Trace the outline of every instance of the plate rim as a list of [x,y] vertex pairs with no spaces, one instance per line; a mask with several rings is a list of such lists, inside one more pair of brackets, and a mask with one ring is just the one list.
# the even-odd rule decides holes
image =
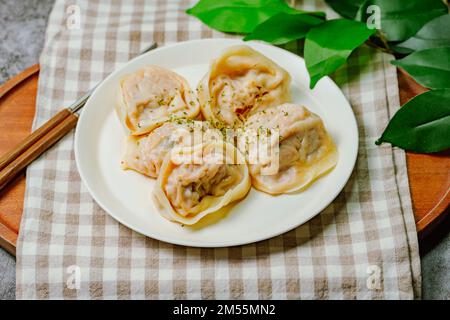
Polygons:
[[244,44],[249,43],[254,43],[272,48],[283,53],[304,61],[304,58],[285,49],[260,41],[243,41],[242,39],[228,38],[203,38],[172,43],[159,47],[139,56],[133,58],[121,65],[108,75],[97,85],[84,106],[81,110],[75,131],[74,138],[74,151],[76,166],[82,182],[95,202],[109,215],[117,221],[127,227],[147,237],[171,244],[189,247],[204,248],[219,248],[239,246],[264,241],[278,236],[295,229],[312,219],[323,212],[325,208],[331,204],[345,187],[349,180],[354,170],[358,156],[359,146],[359,132],[355,114],[347,98],[337,84],[328,76],[324,76],[318,83],[326,81],[340,93],[346,102],[345,108],[349,110],[352,116],[352,130],[354,134],[353,153],[351,155],[352,162],[349,170],[346,174],[342,184],[332,194],[329,201],[324,202],[311,214],[305,219],[298,219],[298,222],[289,225],[268,235],[264,235],[250,240],[242,241],[230,241],[226,243],[220,242],[200,243],[196,241],[176,239],[157,234],[150,235],[139,226],[132,225],[113,213],[92,188],[81,166],[79,141],[80,135],[78,128],[83,121],[86,113],[84,112],[91,103],[92,99],[103,86],[105,82],[126,68],[133,61],[152,54],[156,52],[183,45],[192,43],[205,42],[230,42],[231,45],[238,43]]

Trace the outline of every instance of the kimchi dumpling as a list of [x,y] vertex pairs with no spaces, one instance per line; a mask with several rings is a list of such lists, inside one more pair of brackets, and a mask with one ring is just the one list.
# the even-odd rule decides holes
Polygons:
[[185,79],[181,76],[174,72],[158,66],[153,65],[149,65],[137,71],[124,77],[120,83],[120,87],[116,109],[120,119],[132,135],[139,135],[149,132],[163,123],[168,120],[170,116],[184,117],[194,119],[200,112],[198,100]]
[[178,159],[176,151],[168,154],[164,160],[153,194],[155,202],[163,217],[176,222],[189,225],[196,223],[203,217],[220,209],[225,206],[246,196],[251,186],[250,178],[244,156],[231,144],[221,140],[221,142],[206,143],[192,147]]
[[125,142],[125,151],[122,162],[122,169],[131,169],[150,177],[157,177],[163,161],[168,152],[175,146],[183,146],[187,147],[206,142],[222,139],[222,135],[218,130],[213,128],[210,123],[186,119],[176,119],[165,123],[148,134],[139,136],[128,136]]
[[236,45],[225,50],[221,56],[212,62],[209,71],[201,81],[197,89],[202,113],[207,120],[222,123],[228,126],[240,125],[250,116],[268,107],[290,102],[290,76],[288,72],[260,53],[245,45]]
[[[248,159],[249,165],[249,171],[252,178],[252,184],[257,189],[270,194],[277,194],[295,192],[306,188],[315,180],[335,167],[338,159],[337,149],[332,139],[326,130],[320,117],[300,105],[290,104],[285,104],[267,109],[251,116],[247,121],[245,127],[246,138],[242,135],[238,143],[239,148],[246,153],[247,157],[251,154],[254,158]],[[248,135],[252,132],[256,132],[258,144],[249,142]],[[252,152],[257,145],[261,149],[261,145],[273,148],[267,151]],[[266,137],[266,143],[261,143],[262,137]]]

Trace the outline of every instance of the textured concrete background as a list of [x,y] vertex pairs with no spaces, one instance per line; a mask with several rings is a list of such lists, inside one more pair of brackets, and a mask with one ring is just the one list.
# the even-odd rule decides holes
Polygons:
[[[46,22],[54,0],[28,0],[24,1],[10,0],[0,0],[0,84],[24,69],[38,62],[38,58],[43,45]],[[433,232],[433,237],[421,246],[422,258],[423,294],[424,299],[450,299],[450,216],[437,231]],[[15,285],[15,259],[0,248],[0,299],[14,299]]]
[[[1,84],[27,67],[37,63],[44,41],[45,30],[47,19],[53,5],[54,0],[29,0],[25,1],[9,0],[0,0],[0,84]],[[15,299],[15,259],[0,247],[0,299]]]

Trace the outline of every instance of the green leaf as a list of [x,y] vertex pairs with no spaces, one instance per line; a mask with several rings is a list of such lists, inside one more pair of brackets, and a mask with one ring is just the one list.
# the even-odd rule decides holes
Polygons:
[[307,68],[311,79],[309,88],[313,88],[322,77],[331,73],[344,64],[351,52],[365,42],[375,31],[368,29],[366,25],[360,22],[344,19],[328,20],[320,25],[311,29],[307,34],[305,43],[304,56]]
[[440,89],[426,92],[413,98],[398,110],[389,123],[382,135],[376,142],[377,146],[385,141],[403,149],[421,153],[430,153],[444,150],[450,147],[450,89]]
[[374,5],[380,7],[381,28],[389,41],[402,41],[412,36],[427,22],[437,17],[448,13],[448,9],[442,0],[407,0],[403,1],[383,0],[367,0],[360,8],[357,15],[358,21],[366,22],[369,17],[367,10],[368,7]]
[[200,0],[195,6],[187,10],[186,13],[195,16],[212,28],[223,32],[246,33],[252,32],[255,27],[269,18],[274,15],[281,12],[294,13],[298,11],[288,6],[284,0]]
[[430,21],[426,24],[412,37],[405,41],[394,46],[392,46],[395,51],[402,53],[409,53],[409,52],[439,47],[450,46],[450,14],[447,14],[436,18]]
[[343,17],[354,19],[359,8],[365,0],[326,0],[326,3],[335,11]]
[[434,89],[443,88],[450,88],[450,47],[438,48],[426,49],[421,51],[417,51],[402,59],[392,61],[391,63],[404,69],[420,84],[425,87]]
[[293,40],[304,38],[310,29],[315,26],[321,24],[324,20],[315,16],[304,13],[291,14],[287,13],[278,13],[256,27],[251,34],[247,35],[244,39],[245,41],[250,40],[262,40],[277,45],[283,44]]

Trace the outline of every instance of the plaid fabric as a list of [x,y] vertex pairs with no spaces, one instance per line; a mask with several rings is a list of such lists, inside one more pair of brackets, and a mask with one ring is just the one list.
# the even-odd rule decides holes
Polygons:
[[[263,298],[298,299],[411,299],[420,297],[420,270],[417,239],[410,199],[404,152],[386,145],[378,147],[373,144],[399,105],[398,88],[395,68],[388,63],[393,57],[362,47],[333,77],[349,100],[357,117],[360,135],[359,155],[354,172],[344,189],[333,203],[314,219],[290,232],[263,242],[238,247],[215,249],[190,248],[172,245],[145,237],[121,225],[99,208],[81,182],[75,165],[72,132],[28,168],[25,207],[17,251],[17,298],[45,299],[49,298],[108,299],[122,298],[253,299]],[[150,43],[156,41],[160,45],[184,40],[222,36],[183,12],[195,2],[186,0],[130,1],[62,1],[57,1],[49,19],[45,47],[42,54],[35,128],[91,87]],[[79,30],[67,28],[67,7],[75,2],[80,10],[81,26]],[[333,17],[331,10],[313,1],[297,1],[297,6],[306,9],[326,10]],[[73,286],[73,275],[79,275],[80,287]],[[299,47],[294,42],[287,48],[294,51]]]

